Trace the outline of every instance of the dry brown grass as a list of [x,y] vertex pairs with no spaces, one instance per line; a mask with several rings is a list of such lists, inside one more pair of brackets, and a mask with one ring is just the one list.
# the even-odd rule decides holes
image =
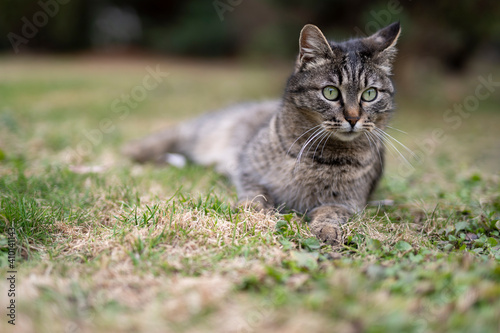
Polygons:
[[[126,224],[113,217],[96,227],[94,221],[84,226],[74,226],[59,222],[55,223],[54,242],[58,245],[55,257],[50,257],[41,248],[42,260],[63,260],[67,263],[60,267],[50,264],[27,269],[25,278],[19,282],[18,288],[23,291],[17,299],[20,304],[29,304],[30,300],[43,298],[47,293],[57,295],[61,304],[55,308],[40,309],[34,317],[57,321],[61,327],[75,325],[83,332],[93,331],[96,319],[105,326],[106,318],[96,318],[92,315],[76,322],[71,321],[72,314],[64,313],[68,309],[64,303],[81,302],[82,311],[95,310],[110,302],[117,302],[134,316],[115,319],[124,327],[135,327],[140,330],[169,331],[159,327],[148,327],[149,318],[158,325],[158,320],[170,325],[180,325],[212,307],[221,313],[217,320],[225,323],[221,316],[234,316],[229,293],[251,272],[257,276],[265,274],[265,265],[278,266],[289,254],[283,251],[274,232],[276,216],[246,211],[238,215],[238,221],[234,222],[196,210],[180,212],[169,219],[170,211],[168,206],[161,217],[152,225],[139,227]],[[230,251],[234,246],[250,245],[256,254],[249,260],[239,257],[224,259],[212,264],[211,257],[218,252]],[[163,234],[172,235],[155,249],[146,249],[141,254],[133,252],[139,239],[144,240],[158,237]],[[169,268],[163,271],[151,267],[149,262],[134,262],[133,257],[140,261],[148,255],[147,251],[153,251],[160,257],[155,259]],[[18,320],[24,322],[18,332],[40,332],[39,321],[26,320],[22,314]],[[73,300],[71,296],[75,282],[84,293],[81,299]],[[107,210],[106,216],[123,216],[123,210]],[[82,260],[90,260],[94,263],[88,267],[81,265]],[[235,332],[231,324],[221,331]],[[266,243],[257,244],[254,237],[262,238]],[[244,309],[239,309],[239,315],[245,317]],[[182,276],[191,272],[198,277]],[[171,275],[171,270],[184,273]],[[121,237],[116,236],[116,229],[120,230]],[[121,331],[116,325],[113,330]],[[61,322],[60,318],[68,318]]]

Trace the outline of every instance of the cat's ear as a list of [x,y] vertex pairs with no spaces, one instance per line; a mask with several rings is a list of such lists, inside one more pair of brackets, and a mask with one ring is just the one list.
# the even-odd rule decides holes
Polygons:
[[325,58],[325,59],[333,56],[332,50],[328,42],[323,34],[319,28],[311,24],[306,24],[301,31],[299,42],[300,50],[298,58],[297,65],[300,66],[305,63],[313,61],[317,59]]
[[368,37],[363,39],[362,41],[367,47],[371,51],[373,59],[381,65],[385,67],[389,70],[395,55],[397,51],[395,46],[401,31],[400,23],[399,21],[393,23],[386,27],[378,31],[374,34]]

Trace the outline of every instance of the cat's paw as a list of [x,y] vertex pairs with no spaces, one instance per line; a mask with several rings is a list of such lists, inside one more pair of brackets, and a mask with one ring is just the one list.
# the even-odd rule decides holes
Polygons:
[[130,142],[121,147],[121,153],[136,162],[140,162],[141,163],[146,161],[146,160],[143,155],[143,150],[139,144],[135,142]]
[[327,222],[314,222],[310,224],[310,229],[317,238],[321,241],[329,245],[336,246],[342,245],[344,241],[343,240],[342,230],[338,224]]
[[254,210],[254,211],[267,213],[273,211],[274,207],[262,197],[257,197],[252,200],[247,200],[249,199],[238,201],[236,208],[241,210],[250,209]]

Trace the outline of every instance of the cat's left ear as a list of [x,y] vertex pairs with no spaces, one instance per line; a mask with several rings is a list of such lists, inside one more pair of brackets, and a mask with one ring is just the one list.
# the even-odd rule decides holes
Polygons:
[[311,63],[319,59],[326,59],[333,56],[333,52],[328,42],[323,34],[319,28],[311,24],[307,24],[302,28],[300,35],[299,43],[300,49],[299,55],[297,61],[297,65],[300,66],[306,63]]
[[378,62],[381,66],[385,67],[389,70],[395,55],[397,51],[395,46],[398,38],[400,34],[401,30],[400,21],[393,23],[386,27],[380,30],[374,34],[368,37],[363,39],[362,41],[372,53],[373,59]]

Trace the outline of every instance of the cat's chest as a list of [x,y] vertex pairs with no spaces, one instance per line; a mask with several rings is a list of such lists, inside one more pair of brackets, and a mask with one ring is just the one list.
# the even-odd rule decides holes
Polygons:
[[369,166],[359,166],[355,167],[346,161],[340,161],[336,164],[325,164],[315,163],[311,161],[301,161],[300,163],[295,159],[287,158],[278,163],[271,163],[262,178],[263,184],[267,188],[273,197],[274,201],[281,204],[283,203],[290,208],[302,211],[309,210],[313,207],[329,203],[348,201],[359,196],[361,191],[364,197],[366,190],[360,187],[358,180],[366,175]]

